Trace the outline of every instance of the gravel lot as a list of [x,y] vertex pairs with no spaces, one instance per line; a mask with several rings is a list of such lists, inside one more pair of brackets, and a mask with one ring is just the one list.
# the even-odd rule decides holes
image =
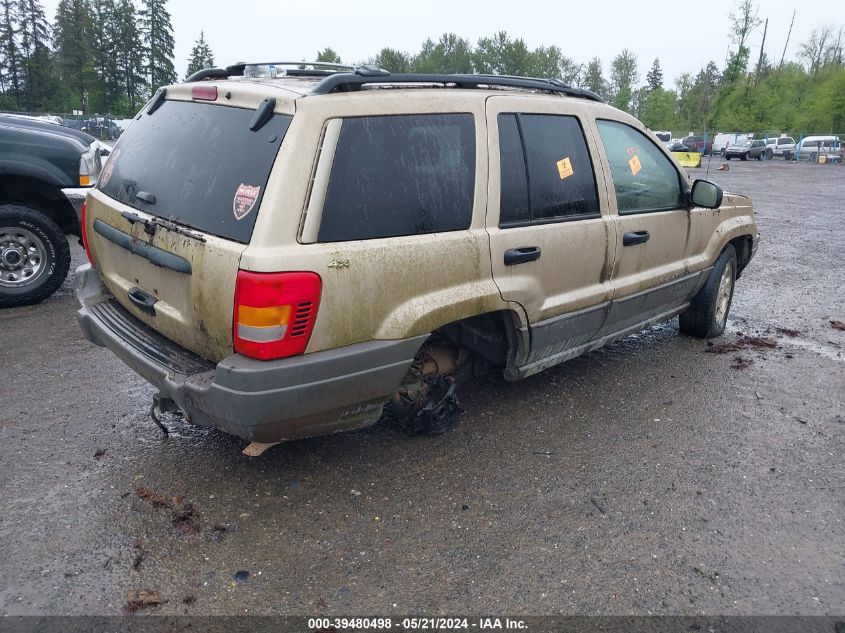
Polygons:
[[[166,603],[142,611],[160,614],[372,614],[445,613],[574,614],[845,614],[845,476],[843,472],[845,417],[845,332],[832,328],[830,320],[845,321],[845,167],[732,161],[730,172],[717,172],[715,159],[709,177],[728,189],[753,196],[764,244],[739,284],[728,332],[719,343],[742,343],[742,335],[763,335],[777,344],[709,354],[706,343],[679,335],[676,320],[513,385],[490,377],[464,391],[465,414],[458,429],[437,438],[406,438],[384,427],[279,446],[254,460],[239,454],[245,442],[216,431],[180,427],[165,441],[146,415],[153,390],[108,352],[83,340],[76,324],[72,280],[41,306],[0,311],[0,579],[0,614],[120,614],[130,591],[155,590]],[[74,244],[75,264],[85,257]]]

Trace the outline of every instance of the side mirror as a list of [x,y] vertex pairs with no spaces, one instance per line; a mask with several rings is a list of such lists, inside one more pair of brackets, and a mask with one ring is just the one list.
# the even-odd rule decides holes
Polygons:
[[723,199],[723,190],[717,185],[705,180],[695,180],[692,186],[691,195],[691,201],[693,206],[714,209],[719,208]]

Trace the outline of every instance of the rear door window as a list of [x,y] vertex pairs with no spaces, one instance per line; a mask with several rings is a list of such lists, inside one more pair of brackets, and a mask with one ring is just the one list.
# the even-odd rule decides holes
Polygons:
[[317,238],[321,242],[359,240],[460,230],[470,228],[475,182],[475,131],[473,114],[454,114],[421,114],[344,118],[340,129]]
[[115,151],[109,158],[100,177],[98,187],[107,195],[133,208],[221,237],[243,243],[249,242],[274,160],[291,120],[291,116],[274,114],[268,123],[253,133],[249,128],[255,110],[180,101],[166,101],[152,114],[141,114],[122,135]]
[[599,210],[595,176],[582,129],[577,117],[560,115],[503,113],[498,116],[501,183],[500,210],[500,227],[531,223],[538,223],[573,218],[593,217],[599,215]]

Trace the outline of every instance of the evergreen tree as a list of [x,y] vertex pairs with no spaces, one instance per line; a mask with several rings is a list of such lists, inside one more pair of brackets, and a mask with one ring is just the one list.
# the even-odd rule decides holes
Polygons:
[[655,58],[651,68],[648,72],[646,78],[648,89],[653,91],[654,90],[663,88],[663,73],[660,64],[659,58]]
[[209,45],[204,38],[204,31],[201,31],[199,38],[197,39],[189,57],[186,77],[200,70],[214,67],[214,57]]
[[608,85],[603,74],[602,63],[600,59],[596,57],[590,60],[587,65],[583,75],[580,87],[585,88],[607,100],[608,96]]
[[24,86],[24,106],[27,111],[47,110],[55,89],[55,80],[50,53],[50,31],[41,0],[19,0],[19,7],[21,42],[22,70]]
[[332,48],[328,47],[318,52],[318,53],[315,61],[320,62],[334,63],[341,64],[341,58]]
[[89,91],[97,84],[97,77],[94,68],[93,56],[90,44],[93,34],[93,26],[90,18],[91,8],[88,0],[60,0],[57,9],[54,30],[54,40],[56,61],[66,98],[65,109],[81,109],[87,112],[89,108]]
[[14,109],[19,109],[21,105],[22,72],[19,45],[20,25],[18,11],[15,0],[0,0],[0,15],[2,15],[3,23],[0,27],[0,79],[0,87],[9,99]]
[[122,98],[122,73],[116,53],[117,45],[117,25],[118,21],[116,0],[90,0],[92,13],[91,20],[93,37],[91,42],[94,65],[99,81],[99,90],[95,93],[94,110],[101,112],[111,112],[115,110]]
[[167,0],[142,0],[142,8],[140,12],[140,18],[141,32],[144,45],[146,72],[151,92],[162,86],[174,83],[177,78],[173,61],[174,40],[170,15],[166,8]]
[[144,100],[147,92],[146,82],[144,78],[145,68],[145,59],[140,30],[138,26],[137,13],[134,3],[130,0],[118,0],[115,13],[115,53],[122,83],[122,92],[125,99],[125,113],[131,115],[137,112]]

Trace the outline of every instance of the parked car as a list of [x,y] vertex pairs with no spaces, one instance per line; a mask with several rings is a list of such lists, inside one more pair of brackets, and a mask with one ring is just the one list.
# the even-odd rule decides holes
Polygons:
[[666,143],[670,142],[672,138],[671,132],[667,131],[653,131],[654,134],[661,142]]
[[440,433],[453,424],[460,410],[455,391],[461,380],[494,368],[510,380],[521,379],[678,314],[682,332],[700,337],[718,337],[724,330],[736,279],[750,261],[759,241],[750,199],[690,177],[640,122],[590,93],[552,80],[476,75],[394,75],[371,67],[311,77],[305,68],[295,75],[245,82],[241,65],[196,73],[196,82],[162,88],[121,137],[83,211],[83,238],[90,262],[76,271],[81,329],[90,341],[106,347],[158,389],[158,409],[182,411],[190,422],[217,427],[254,442],[269,443],[361,427],[384,417],[412,432]]
[[711,146],[711,153],[723,156],[728,145],[738,143],[747,140],[747,135],[735,133],[719,133],[714,136],[712,145]]
[[82,131],[92,135],[99,139],[108,141],[115,140],[119,137],[122,132],[121,128],[109,117],[96,116],[82,119],[65,118],[62,122],[64,126]]
[[780,157],[786,160],[790,160],[794,157],[796,149],[796,143],[792,137],[779,137],[777,138],[768,138],[765,142],[768,150],[771,150],[769,157]]
[[843,145],[842,141],[837,136],[830,135],[826,136],[810,136],[806,137],[801,141],[796,149],[797,157],[803,160],[807,160],[811,162],[818,162],[820,156],[824,156],[829,160],[841,160],[841,153]]
[[712,152],[712,139],[709,139],[705,142],[704,136],[694,136],[690,135],[682,139],[683,144],[695,151],[705,155]]
[[771,159],[771,148],[767,148],[766,144],[764,140],[752,140],[750,139],[735,145],[730,145],[726,148],[724,156],[727,161],[733,158],[739,158],[744,161],[750,158],[761,160],[765,158]]
[[665,144],[666,148],[671,152],[696,152],[696,150],[687,146],[682,142],[678,140],[674,140]]
[[100,146],[96,139],[87,134],[33,118],[0,115],[0,308],[36,303],[51,295],[64,281],[69,268],[70,252],[66,234],[79,235],[78,210],[89,188],[95,184],[101,167]]

